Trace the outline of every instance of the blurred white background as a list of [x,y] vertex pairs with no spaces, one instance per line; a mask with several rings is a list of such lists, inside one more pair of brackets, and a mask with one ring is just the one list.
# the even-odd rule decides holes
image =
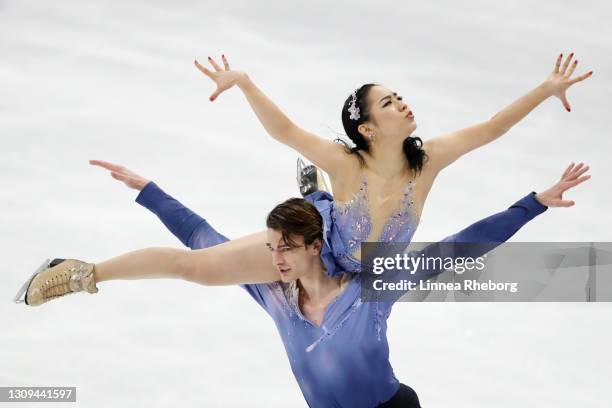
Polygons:
[[[150,179],[202,215],[227,236],[236,237],[262,229],[266,213],[277,203],[298,193],[294,173],[296,153],[268,137],[237,88],[209,103],[215,85],[193,67],[193,60],[226,53],[233,68],[244,70],[300,126],[331,139],[341,132],[340,110],[346,97],[363,82],[378,82],[402,94],[417,117],[417,135],[427,139],[486,119],[546,79],[559,53],[577,52],[579,74],[593,70],[594,76],[567,91],[573,112],[567,114],[558,99],[547,100],[503,138],[457,161],[440,175],[430,194],[415,241],[438,240],[491,213],[500,211],[530,191],[549,187],[571,160],[590,163],[592,179],[568,195],[577,205],[570,209],[552,209],[521,230],[514,241],[611,241],[610,130],[612,7],[604,1],[422,2],[354,1],[345,3],[315,2],[77,1],[0,0],[0,140],[0,217],[4,270],[0,279],[0,386],[77,386],[77,406],[90,407],[124,406],[305,407],[273,322],[239,287],[209,288],[171,280],[103,282],[97,296],[78,294],[35,309],[11,303],[16,290],[45,257],[73,257],[94,262],[145,246],[181,246],[154,216],[133,202],[137,194],[87,162],[90,158],[117,162]],[[416,390],[424,407],[608,406],[612,336],[609,304],[550,303],[508,304],[397,304],[389,323],[390,358],[398,378]]]

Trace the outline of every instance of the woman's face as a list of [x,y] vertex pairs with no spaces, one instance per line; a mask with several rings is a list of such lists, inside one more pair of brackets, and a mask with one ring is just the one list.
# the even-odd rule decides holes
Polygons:
[[[382,86],[372,86],[367,97],[370,108],[370,121],[364,125],[372,130],[377,140],[382,137],[385,140],[397,140],[401,142],[413,133],[417,126],[415,120],[414,116],[406,103],[402,100],[402,96]],[[366,132],[364,137],[369,138],[369,133]]]

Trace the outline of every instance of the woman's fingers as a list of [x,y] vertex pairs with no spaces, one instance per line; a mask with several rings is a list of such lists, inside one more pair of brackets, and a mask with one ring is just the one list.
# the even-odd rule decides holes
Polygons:
[[220,94],[223,91],[218,88],[217,88],[215,92],[209,98],[211,102],[215,100]]
[[214,68],[217,72],[222,71],[221,67],[209,56],[208,59],[209,62]]
[[589,77],[593,74],[593,71],[590,71],[580,76],[573,78],[575,79],[570,80],[569,84],[572,85],[576,83],[584,80]]
[[196,60],[194,60],[194,63],[195,65],[199,70],[210,78],[214,80],[213,75],[213,73],[207,69],[207,68],[202,65]]
[[554,71],[552,72],[557,73],[558,73],[560,68],[560,65],[562,60],[563,54],[559,54],[558,58],[557,58]]
[[568,112],[571,112],[571,108],[566,96],[564,92],[560,99],[563,105]]
[[228,71],[230,70],[230,67],[228,61],[225,56],[226,55],[222,54],[222,59],[224,66],[225,70]]
[[578,60],[575,60],[571,65],[565,76],[568,78],[570,78],[572,75],[578,63]]
[[574,54],[573,52],[569,54],[564,63],[561,69],[560,73],[563,75],[565,75],[567,68]]

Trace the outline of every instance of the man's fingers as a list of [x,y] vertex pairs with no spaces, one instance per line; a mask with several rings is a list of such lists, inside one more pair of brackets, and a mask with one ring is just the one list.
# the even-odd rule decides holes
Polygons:
[[565,170],[562,175],[561,179],[563,180],[569,173],[572,169],[574,165],[574,162],[572,162]]
[[590,175],[586,175],[581,177],[574,180],[564,182],[561,187],[562,188],[561,193],[562,193],[582,183],[587,180],[591,177]]
[[[575,179],[576,178],[580,175],[584,173],[584,163],[580,163],[579,165],[575,167],[568,173],[566,177],[566,181]],[[586,167],[588,171],[588,166],[586,166]]]
[[560,207],[570,207],[574,205],[575,203],[574,201],[570,200],[559,200],[554,202],[555,206]]
[[116,179],[124,182],[131,178],[131,177],[128,176],[118,172],[112,171],[111,174],[112,177]]
[[575,172],[572,174],[572,178],[577,178],[581,176],[589,170],[591,168],[588,166],[586,166],[579,171]]
[[583,176],[573,181],[572,180],[573,186],[571,187],[573,187],[584,182],[585,181],[590,179],[591,177],[591,175],[585,175],[587,176]]
[[581,169],[583,168],[584,164],[585,163],[581,162],[576,166],[569,172],[568,176],[571,176]]
[[108,162],[100,160],[90,160],[89,162],[90,164],[105,168],[105,169],[113,171],[121,171],[122,167],[118,165]]

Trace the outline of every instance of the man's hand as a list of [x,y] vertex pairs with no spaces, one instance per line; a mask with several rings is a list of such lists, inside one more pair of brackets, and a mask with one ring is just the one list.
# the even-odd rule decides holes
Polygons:
[[125,167],[100,160],[91,160],[88,162],[92,165],[98,166],[106,169],[110,171],[111,176],[117,180],[122,181],[127,186],[133,189],[140,191],[148,184],[150,180],[148,180],[134,173]]
[[550,188],[541,193],[536,194],[536,199],[542,204],[548,207],[571,207],[576,203],[571,200],[563,200],[563,193],[568,190],[587,180],[592,176],[588,175],[582,175],[589,170],[589,166],[586,166],[582,163],[576,166],[572,162],[564,172],[560,180]]

